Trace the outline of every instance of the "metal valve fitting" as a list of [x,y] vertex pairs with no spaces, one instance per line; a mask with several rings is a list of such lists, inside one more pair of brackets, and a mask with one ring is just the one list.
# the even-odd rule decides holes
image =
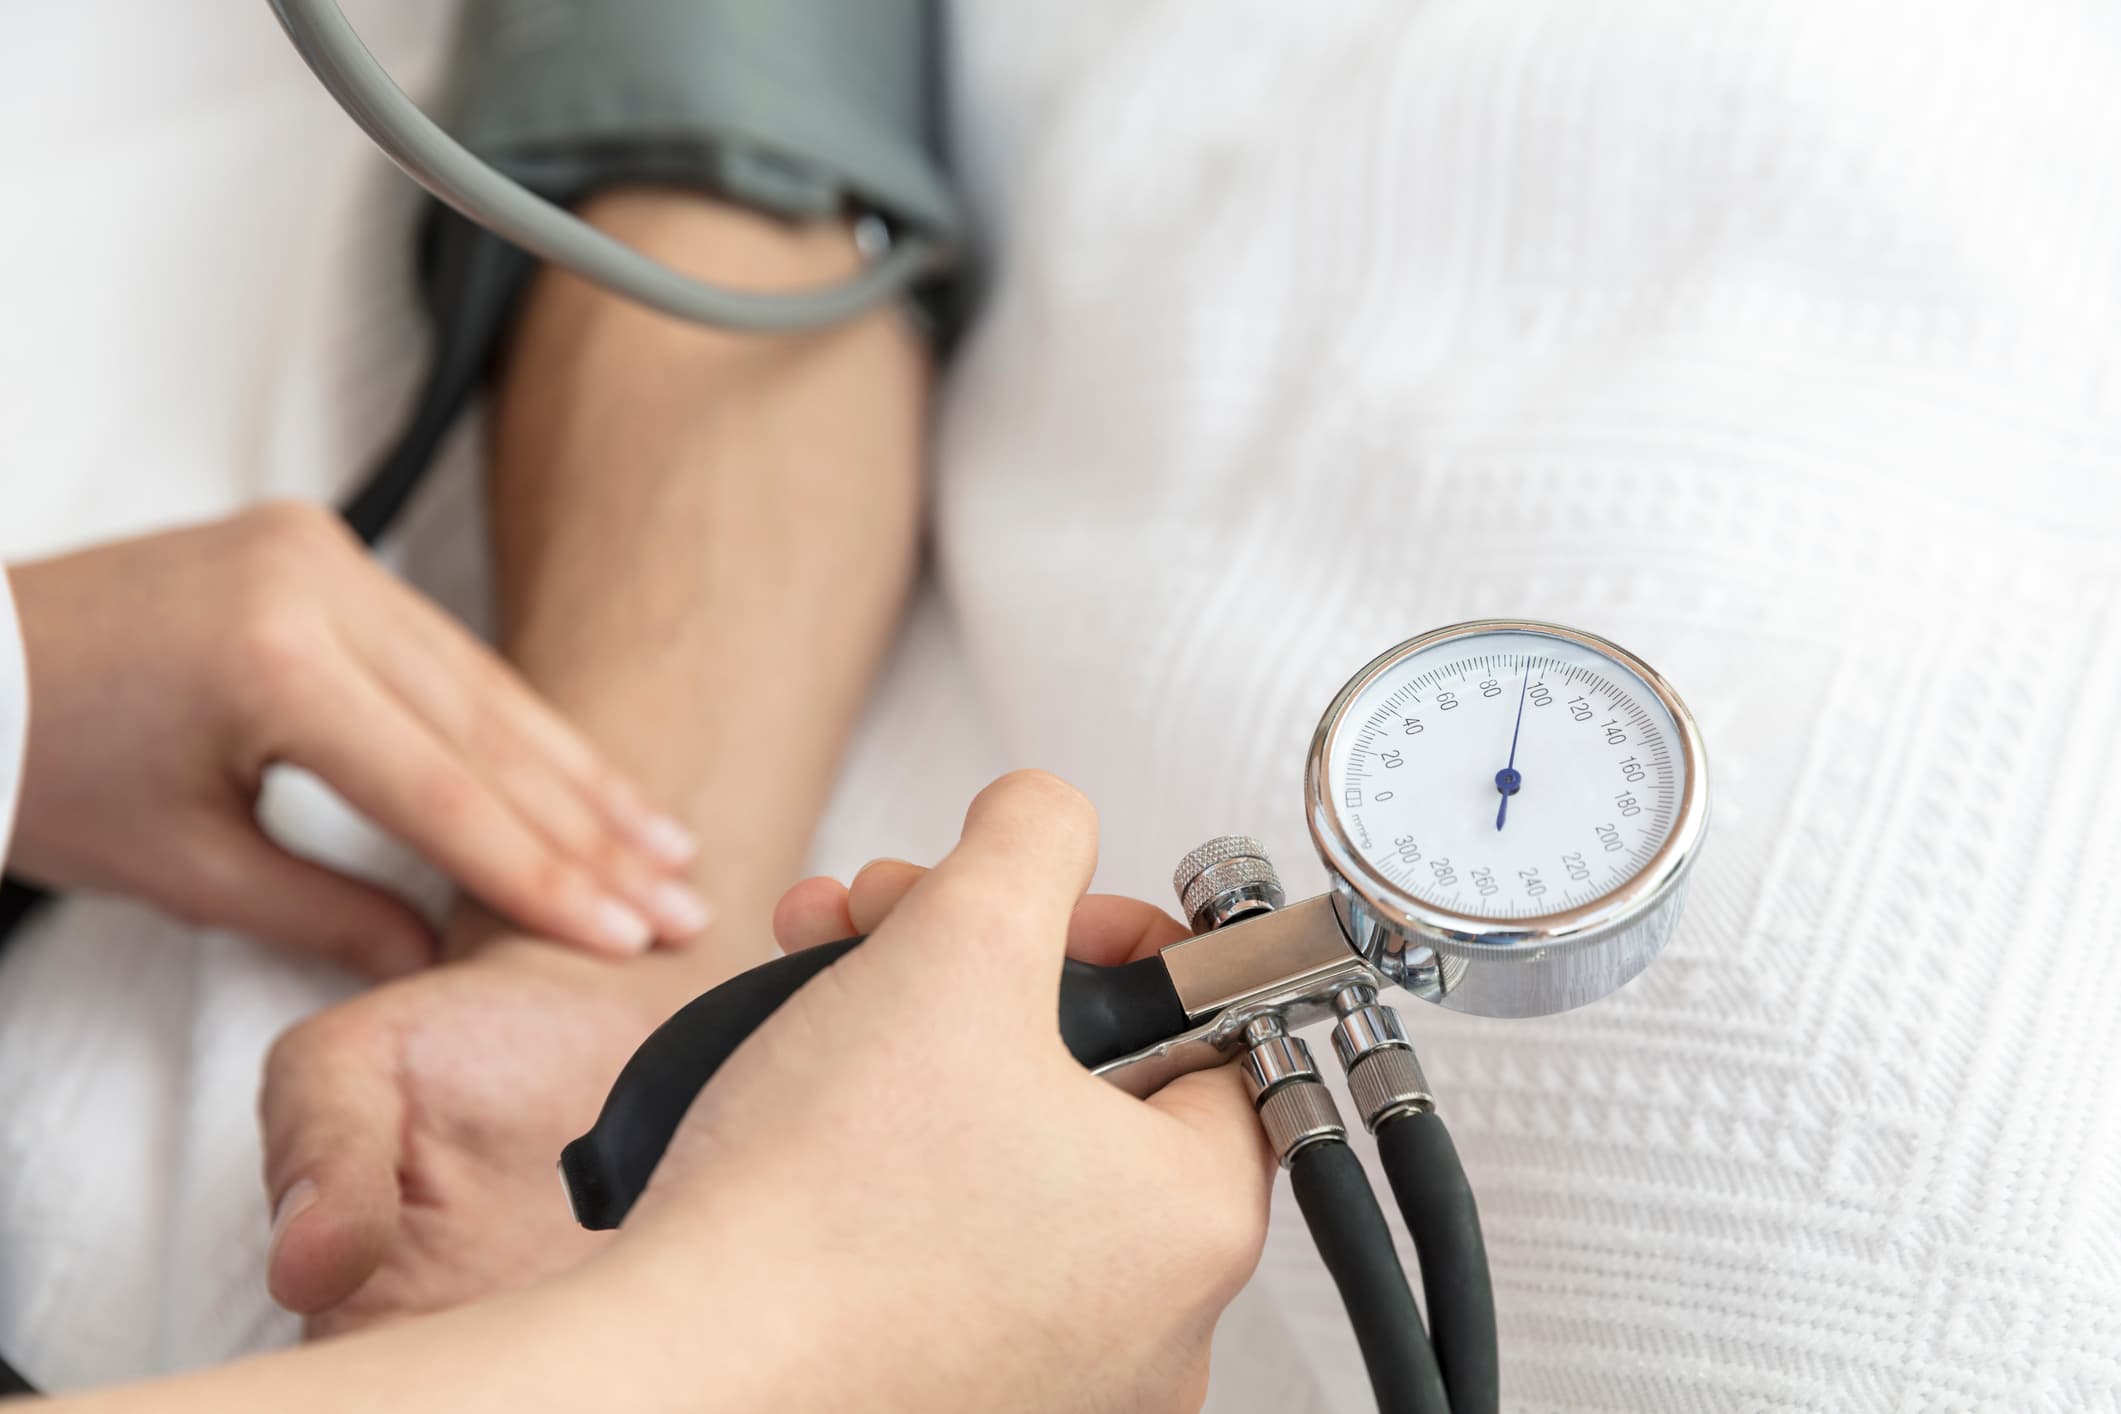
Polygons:
[[1349,1083],[1351,1095],[1367,1129],[1374,1133],[1385,1121],[1404,1114],[1433,1110],[1434,1101],[1402,1021],[1394,1009],[1379,1002],[1375,990],[1366,985],[1355,984],[1343,989],[1332,1001],[1338,1018],[1333,1031],[1333,1045]]
[[1301,1039],[1289,1035],[1280,1019],[1272,1016],[1254,1019],[1244,1031],[1248,1047],[1240,1066],[1272,1148],[1285,1168],[1303,1148],[1324,1141],[1345,1141],[1347,1131],[1331,1095],[1314,1064],[1308,1047]]
[[1182,913],[1195,934],[1203,934],[1244,917],[1281,908],[1287,900],[1283,888],[1261,842],[1248,836],[1223,836],[1209,841],[1186,854],[1174,874],[1173,884],[1181,903]]

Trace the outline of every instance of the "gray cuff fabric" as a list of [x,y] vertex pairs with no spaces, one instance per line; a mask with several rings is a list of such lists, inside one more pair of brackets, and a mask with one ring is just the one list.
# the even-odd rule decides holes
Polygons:
[[957,232],[957,212],[938,153],[939,23],[932,0],[470,0],[463,17],[452,87],[453,130],[462,142],[491,159],[601,171],[614,163],[668,178],[687,178],[789,217],[820,214],[844,196],[947,239]]
[[[444,121],[458,139],[489,162],[556,202],[575,203],[601,187],[634,181],[690,186],[789,220],[865,211],[901,230],[911,227],[962,249],[965,235],[941,150],[941,23],[936,0],[467,0],[453,60]],[[466,238],[449,216],[427,232],[425,284],[438,320],[493,313],[463,309],[468,292],[457,287],[462,260],[445,247]],[[947,332],[954,291],[931,290],[923,310]]]

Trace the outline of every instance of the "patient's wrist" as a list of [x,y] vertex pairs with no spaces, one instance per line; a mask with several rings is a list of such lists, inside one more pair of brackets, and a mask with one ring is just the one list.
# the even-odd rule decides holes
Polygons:
[[444,933],[447,960],[526,970],[550,976],[572,989],[591,987],[633,1000],[643,1025],[656,1026],[686,1001],[735,974],[779,955],[767,929],[739,929],[718,919],[704,934],[679,947],[663,947],[637,958],[617,959],[592,956],[561,947],[504,923],[474,902],[460,900]]
[[[698,839],[692,883],[716,915],[705,936],[630,963],[623,984],[681,998],[776,954],[769,927],[775,901],[798,875],[844,739],[912,572],[920,486],[919,442],[927,363],[916,342],[886,314],[814,335],[758,336],[703,330],[640,309],[561,273],[542,275],[519,320],[493,418],[491,506],[502,642],[506,654],[554,706]],[[584,213],[613,236],[701,277],[756,289],[812,286],[849,273],[860,261],[845,222],[787,225],[687,192],[633,190],[599,196]]]

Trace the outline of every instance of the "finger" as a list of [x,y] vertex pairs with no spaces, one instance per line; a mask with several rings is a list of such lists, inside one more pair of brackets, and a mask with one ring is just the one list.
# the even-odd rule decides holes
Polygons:
[[[1068,956],[1097,965],[1114,965],[1150,955],[1167,945],[1191,934],[1182,923],[1148,902],[1124,896],[1091,894],[1081,899],[1070,918],[1066,948]],[[854,933],[865,935],[875,930],[928,870],[900,860],[886,858],[873,861],[859,871],[847,889],[847,916]]]
[[1209,1284],[1226,1301],[1251,1275],[1258,1262],[1266,1235],[1277,1164],[1236,1065],[1184,1074],[1147,1098],[1145,1106],[1182,1129],[1182,1156],[1165,1168],[1186,1196],[1173,1239],[1187,1226],[1205,1245],[1203,1252],[1210,1257]]
[[167,904],[189,922],[228,929],[286,949],[326,958],[373,978],[387,979],[418,970],[434,961],[438,941],[425,919],[395,895],[286,852],[247,820],[210,815],[191,827],[175,864],[183,871],[168,885]]
[[1278,1165],[1237,1065],[1228,1065],[1182,1075],[1148,1097],[1146,1104],[1188,1128],[1206,1148],[1204,1163],[1209,1170],[1256,1176],[1262,1183],[1270,1180]]
[[632,903],[617,896],[533,831],[419,720],[364,673],[350,668],[326,679],[309,677],[287,687],[284,759],[311,770],[381,828],[398,836],[489,906],[527,928],[607,953],[629,955],[644,951],[653,941],[654,927]]
[[850,920],[858,933],[865,935],[877,929],[918,881],[931,871],[926,868],[893,858],[880,858],[865,865],[856,874],[848,886],[848,904]]
[[414,592],[383,575],[390,584],[393,621],[380,631],[363,619],[348,626],[347,647],[377,678],[535,831],[651,919],[661,937],[674,941],[698,935],[710,921],[709,907],[673,872],[696,852],[692,838],[678,823],[645,808],[636,790],[603,765],[590,746],[497,657]]
[[1164,947],[1191,935],[1189,928],[1152,903],[1123,895],[1095,894],[1084,896],[1070,920],[1067,950],[1070,957],[1097,965],[1117,965],[1152,955]]
[[586,813],[667,868],[683,867],[697,854],[697,842],[681,822],[648,806],[638,788],[610,766],[584,736],[541,697],[506,661],[423,595],[367,560],[376,577],[383,614],[344,621],[348,645],[445,738],[465,746],[488,744],[520,750],[569,787]]
[[361,1027],[362,1011],[351,1010],[298,1027],[281,1038],[268,1057],[260,1101],[267,1192],[274,1216],[266,1282],[273,1299],[291,1311],[310,1315],[345,1301],[374,1273],[397,1233],[400,1197],[397,1175],[403,1113],[389,1033]]
[[706,902],[667,866],[631,846],[618,843],[607,826],[541,764],[522,755],[508,756],[506,747],[489,745],[470,751],[456,748],[470,770],[492,788],[528,828],[647,918],[664,941],[681,942],[700,935],[713,916]]
[[917,881],[878,932],[895,935],[893,946],[924,953],[923,986],[971,986],[989,1007],[1009,997],[1050,1016],[1072,913],[1096,865],[1096,819],[1088,801],[1071,786],[1044,772],[1020,770],[988,786],[973,802],[958,844],[936,868]]
[[777,903],[771,923],[775,939],[785,952],[795,952],[856,935],[858,931],[848,913],[848,888],[827,876],[801,880],[789,889]]

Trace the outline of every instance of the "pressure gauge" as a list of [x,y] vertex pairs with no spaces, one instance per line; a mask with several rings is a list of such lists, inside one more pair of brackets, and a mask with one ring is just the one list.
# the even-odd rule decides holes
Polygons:
[[1565,1010],[1612,992],[1646,967],[1670,934],[1708,815],[1705,763],[1697,727],[1673,689],[1643,661],[1612,643],[1581,631],[1529,621],[1487,620],[1440,629],[1403,643],[1370,663],[1332,701],[1314,738],[1306,776],[1310,833],[1333,878],[1344,927],[1360,952],[1387,977],[1446,1007],[1491,1016],[1531,1016]]

